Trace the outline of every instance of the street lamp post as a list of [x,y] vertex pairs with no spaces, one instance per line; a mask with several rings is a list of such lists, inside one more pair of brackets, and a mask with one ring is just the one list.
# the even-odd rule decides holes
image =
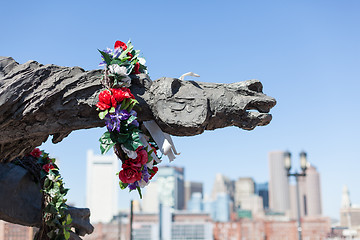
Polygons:
[[290,173],[291,165],[291,153],[289,152],[285,152],[285,157],[284,155],[285,163],[285,168],[287,171],[287,177],[294,176],[296,180],[296,185],[297,205],[297,213],[298,217],[297,218],[298,228],[298,232],[299,240],[302,240],[302,236],[301,217],[300,202],[299,185],[298,180],[300,176],[304,177],[306,176],[307,162],[307,156],[305,152],[301,152],[300,155],[300,165],[302,172],[298,173],[296,170],[294,173]]

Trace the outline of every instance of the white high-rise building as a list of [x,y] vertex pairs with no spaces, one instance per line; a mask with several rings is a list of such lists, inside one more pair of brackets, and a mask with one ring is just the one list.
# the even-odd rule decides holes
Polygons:
[[149,212],[153,213],[159,211],[159,204],[162,204],[164,206],[169,207],[175,210],[182,210],[184,207],[184,168],[176,167],[165,166],[161,167],[160,166],[158,171],[154,178],[147,187],[143,199],[143,212]]
[[284,151],[278,151],[274,152],[270,152],[269,155],[269,207],[272,211],[284,213],[288,215],[290,212],[290,205],[289,184],[287,174],[284,163],[285,153]]
[[116,174],[119,170],[119,161],[115,155],[94,155],[93,150],[88,150],[87,155],[87,184],[86,201],[86,205],[91,211],[90,221],[94,223],[101,222],[105,223],[109,222],[118,211],[118,204],[119,182],[118,176]]
[[240,177],[235,183],[234,201],[235,205],[237,208],[241,208],[242,202],[242,200],[251,196],[254,195],[255,191],[255,183],[253,179],[249,177]]
[[213,185],[212,192],[211,196],[212,200],[216,200],[219,193],[226,193],[229,195],[230,199],[230,201],[233,201],[234,199],[234,181],[230,180],[229,178],[219,173],[217,174],[216,175],[215,180]]
[[[299,189],[299,199],[300,213],[301,217],[307,216],[310,217],[318,217],[322,215],[321,189],[320,180],[320,175],[314,166],[309,163],[306,172],[306,176],[298,177]],[[297,202],[296,185],[290,185],[290,191],[291,211],[290,218],[297,218]]]
[[188,202],[191,198],[193,193],[200,193],[202,198],[203,194],[203,183],[201,182],[199,182],[185,181],[184,188],[184,205],[185,203],[184,209],[188,208],[187,207]]
[[321,216],[322,214],[322,209],[321,192],[320,175],[319,173],[314,166],[310,165],[309,166],[306,172],[305,183],[306,181],[306,212],[307,216]]
[[142,204],[142,208],[143,212],[148,213],[157,213],[159,210],[159,202],[158,185],[156,181],[156,178],[155,178],[151,180],[148,186],[146,186],[143,196]]

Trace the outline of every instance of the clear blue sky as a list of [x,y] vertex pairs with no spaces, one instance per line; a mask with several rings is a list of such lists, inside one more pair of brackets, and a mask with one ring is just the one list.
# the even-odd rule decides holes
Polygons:
[[[276,98],[278,103],[272,111],[273,119],[270,125],[250,131],[230,128],[207,132],[199,136],[173,139],[181,155],[174,164],[185,167],[187,180],[204,181],[207,193],[211,190],[215,174],[220,172],[234,179],[247,176],[253,177],[257,182],[268,181],[268,152],[274,150],[290,150],[297,161],[299,151],[305,150],[311,163],[316,166],[321,175],[324,214],[338,219],[343,184],[349,185],[352,203],[360,203],[359,177],[360,167],[359,87],[360,65],[360,1],[189,1],[5,1],[1,4],[0,15],[1,26],[0,55],[11,56],[21,64],[32,59],[44,64],[55,64],[65,66],[79,66],[89,70],[98,68],[99,58],[98,48],[112,47],[116,40],[127,41],[130,37],[136,49],[140,49],[146,59],[150,75],[153,80],[163,76],[177,77],[190,70],[202,76],[198,81],[229,83],[251,79],[261,79],[266,94]],[[67,186],[71,188],[68,200],[82,207],[85,203],[85,192],[86,150],[91,148],[98,152],[98,140],[104,129],[93,129],[74,132],[60,144],[47,143],[42,147],[61,160],[62,173]],[[120,194],[124,201],[130,198],[126,190]]]

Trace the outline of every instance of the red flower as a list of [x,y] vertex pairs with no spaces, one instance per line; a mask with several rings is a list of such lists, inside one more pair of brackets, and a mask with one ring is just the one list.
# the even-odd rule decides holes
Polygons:
[[132,167],[141,168],[142,165],[139,158],[134,159],[130,158],[126,160],[125,160],[124,164]]
[[119,179],[124,183],[133,183],[136,181],[142,180],[141,179],[141,173],[139,170],[140,168],[133,167],[129,165],[125,164],[122,165],[123,169],[119,172]]
[[139,162],[143,165],[145,165],[147,163],[148,159],[148,154],[146,150],[141,147],[139,147],[136,149],[137,155],[137,159],[139,159]]
[[129,98],[135,99],[135,98],[131,92],[130,89],[123,87],[124,88],[116,89],[111,89],[112,92],[114,97],[115,98],[117,102],[121,103],[124,99]]
[[43,170],[47,172],[49,172],[50,169],[55,169],[55,167],[50,163],[43,165]]
[[140,67],[140,63],[138,62],[137,62],[134,67],[132,71],[133,74],[140,74],[140,70],[139,72]]
[[153,167],[152,171],[153,169],[153,172],[151,172],[151,175],[149,179],[151,180],[153,177],[158,171],[158,167]]
[[42,152],[39,148],[37,148],[33,149],[33,151],[29,154],[32,156],[36,158],[39,158],[41,156]]
[[121,47],[123,51],[127,49],[127,46],[124,42],[120,41],[116,41],[114,47],[114,49],[116,49],[120,47]]
[[126,160],[125,159],[125,164],[131,166],[131,167],[135,167],[140,168],[147,163],[148,159],[148,155],[146,150],[142,147],[138,147],[138,149],[136,149],[137,157],[134,159],[130,158]]
[[99,102],[95,105],[102,110],[105,110],[112,107],[116,107],[117,105],[116,99],[115,98],[111,93],[111,92],[107,90],[103,90],[99,95]]
[[128,61],[132,61],[130,60],[134,57],[133,56],[129,51],[127,54],[127,56],[131,57],[128,59]]

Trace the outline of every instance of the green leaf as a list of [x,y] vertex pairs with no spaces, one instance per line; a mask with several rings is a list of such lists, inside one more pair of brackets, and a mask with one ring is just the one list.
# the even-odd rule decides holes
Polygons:
[[128,48],[122,52],[118,58],[122,60],[123,58],[127,56],[127,53],[132,51],[133,47],[132,45],[126,47]]
[[68,240],[70,237],[70,232],[65,229],[62,231],[64,231],[64,235],[66,240]]
[[128,183],[124,183],[121,181],[119,181],[119,185],[122,190],[126,188],[128,185]]
[[126,121],[126,123],[127,125],[132,123],[133,121],[137,119],[137,117],[131,115]]
[[111,113],[115,113],[115,107],[111,107],[109,112]]
[[121,65],[122,63],[122,61],[118,59],[113,59],[110,64],[110,65],[115,64]]
[[99,53],[100,52],[104,59],[107,65],[109,65],[111,63],[112,57],[108,54],[98,49]]
[[130,75],[135,66],[135,64],[131,64],[127,67],[127,71],[126,74],[129,75]]
[[137,187],[137,190],[140,196],[140,199],[142,199],[142,195],[140,187]]
[[106,131],[100,138],[99,141],[102,143],[112,144],[110,143],[113,142],[110,136],[110,132]]
[[51,187],[52,180],[51,182],[47,177],[44,181],[44,189],[49,189],[47,188]]
[[70,225],[72,223],[72,219],[69,213],[66,218],[66,225]]
[[114,143],[108,144],[100,144],[100,149],[102,154],[106,154],[116,143],[112,142]]
[[116,140],[118,143],[124,143],[129,139],[130,135],[129,133],[117,133],[116,136],[117,137]]
[[130,99],[131,103],[129,105],[127,109],[129,113],[133,108],[134,106],[139,103],[136,99]]
[[121,104],[121,105],[120,109],[124,110],[122,109],[127,109],[131,102],[129,99],[124,99]]
[[107,110],[99,112],[99,114],[98,115],[101,120],[105,118],[106,114],[110,111]]
[[139,71],[144,73],[147,69],[147,66],[140,64],[140,66]]
[[115,144],[115,142],[113,142],[110,136],[111,135],[110,132],[106,131],[108,132],[106,132],[101,136],[99,140],[101,144],[100,145],[100,149],[102,154],[104,154],[110,150]]
[[140,140],[139,134],[139,130],[135,129],[134,129],[129,138],[124,144],[124,145],[127,149],[135,151],[138,147],[143,146]]

